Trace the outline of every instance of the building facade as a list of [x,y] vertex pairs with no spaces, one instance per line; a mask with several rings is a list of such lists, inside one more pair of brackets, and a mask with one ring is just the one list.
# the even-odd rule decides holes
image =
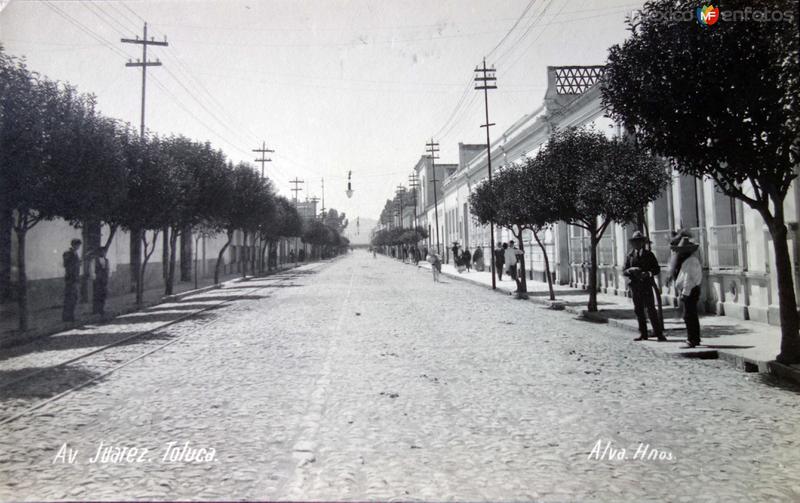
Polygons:
[[[645,209],[645,229],[653,242],[652,249],[664,269],[660,283],[664,285],[669,252],[669,231],[679,228],[689,229],[699,243],[704,267],[703,302],[706,311],[778,325],[778,301],[771,238],[759,214],[742,203],[721,193],[712,181],[679,174],[675,171],[670,185],[657,200]],[[592,127],[610,136],[623,135],[623,129],[604,114],[598,81],[604,71],[602,66],[548,67],[548,87],[542,104],[499,135],[491,144],[492,167],[496,171],[536,154],[554,130],[570,127]],[[454,240],[471,249],[482,247],[486,255],[492,245],[488,227],[477,225],[469,212],[468,198],[474,187],[488,177],[488,171],[485,147],[459,145],[459,162],[455,170],[439,173],[443,178],[438,212],[443,245],[449,247]],[[560,222],[539,236],[548,255],[552,275],[557,283],[583,288],[588,287],[589,257],[589,239],[583,229]],[[622,269],[633,227],[613,224],[605,232],[598,249],[599,273],[598,284],[601,292],[619,295],[628,295]],[[797,263],[800,247],[797,237],[800,189],[795,182],[785,204],[793,257],[796,291],[800,278]],[[543,253],[528,231],[523,242],[531,279],[545,281]],[[432,200],[426,198],[422,202],[428,225],[434,216]],[[507,230],[496,229],[495,242],[505,242],[513,238]],[[430,177],[424,157],[414,166],[418,174]],[[663,288],[664,302],[677,303],[674,290]]]

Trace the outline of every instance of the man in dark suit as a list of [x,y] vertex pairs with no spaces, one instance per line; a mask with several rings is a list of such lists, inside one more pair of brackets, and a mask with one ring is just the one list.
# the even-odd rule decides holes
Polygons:
[[63,253],[63,265],[65,269],[65,279],[64,302],[62,316],[62,320],[66,322],[71,322],[75,321],[75,310],[79,297],[80,267],[80,258],[77,253],[82,243],[81,239],[72,239],[70,249]]
[[650,241],[639,231],[635,231],[629,241],[633,249],[627,254],[623,273],[628,278],[633,300],[635,313],[638,321],[640,335],[634,341],[648,340],[647,323],[648,316],[653,326],[653,331],[659,341],[665,341],[660,320],[654,303],[653,278],[659,275],[660,267],[654,254],[645,248],[645,244]]
[[495,268],[496,272],[498,281],[502,281],[503,270],[505,263],[505,255],[504,250],[501,243],[499,241],[494,251]]

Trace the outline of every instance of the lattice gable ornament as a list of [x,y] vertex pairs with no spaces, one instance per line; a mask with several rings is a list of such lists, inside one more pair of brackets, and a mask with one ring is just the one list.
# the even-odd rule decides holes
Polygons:
[[567,66],[554,68],[556,80],[556,93],[559,95],[576,95],[581,94],[596,84],[603,75],[605,66]]

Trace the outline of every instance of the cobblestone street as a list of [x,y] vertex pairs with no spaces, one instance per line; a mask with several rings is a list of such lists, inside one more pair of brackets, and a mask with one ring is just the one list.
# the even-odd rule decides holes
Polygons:
[[[106,358],[122,362],[153,349],[153,340],[170,344],[0,428],[0,500],[152,499],[431,500],[800,501],[800,393],[760,375],[742,373],[722,361],[659,357],[632,342],[632,334],[449,279],[433,284],[430,271],[358,251],[341,259],[231,285],[187,301],[201,305],[233,294],[236,300],[158,331],[153,338],[116,347]],[[19,408],[53,394],[23,383],[1,388],[3,407]],[[78,376],[98,376],[107,369],[87,360],[66,365],[57,378],[75,384]],[[117,462],[90,463],[101,446],[137,448],[139,452]],[[14,362],[31,355],[4,357],[1,369],[25,370]],[[47,366],[75,357],[75,349],[64,348]],[[36,387],[64,385],[36,380]],[[114,330],[125,328],[122,319],[116,319]]]

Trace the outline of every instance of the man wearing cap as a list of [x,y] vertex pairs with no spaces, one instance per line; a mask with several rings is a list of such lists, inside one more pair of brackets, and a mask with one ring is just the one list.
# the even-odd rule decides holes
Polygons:
[[653,326],[653,331],[659,341],[666,341],[662,331],[661,323],[656,310],[652,286],[653,277],[659,275],[660,267],[654,254],[643,247],[650,241],[639,231],[635,231],[629,241],[633,249],[627,256],[623,273],[628,278],[633,300],[635,313],[638,321],[640,335],[634,341],[648,340],[647,323],[648,316]]
[[702,275],[702,267],[697,252],[699,244],[692,242],[689,237],[682,237],[678,244],[672,248],[681,259],[680,270],[675,281],[676,294],[680,296],[684,306],[684,320],[686,325],[688,338],[685,348],[691,348],[700,345],[700,328],[697,307],[701,291]]

